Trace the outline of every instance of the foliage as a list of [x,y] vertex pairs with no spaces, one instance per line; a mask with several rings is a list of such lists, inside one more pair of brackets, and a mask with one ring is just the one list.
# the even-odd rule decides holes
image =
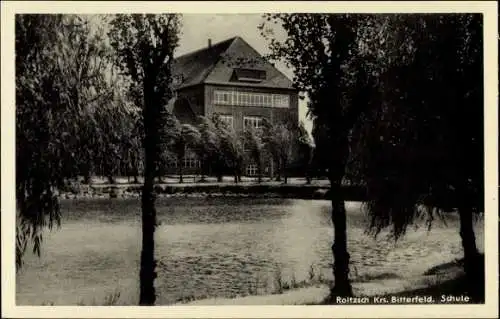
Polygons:
[[[173,95],[173,89],[171,84],[171,65],[173,61],[173,52],[179,41],[178,31],[180,27],[180,18],[175,15],[132,14],[134,15],[116,15],[110,23],[112,29],[109,33],[110,41],[115,50],[117,58],[117,64],[129,78],[129,89],[137,107],[143,108],[145,103],[145,94],[154,97],[154,115],[151,119],[151,130],[157,129],[159,133],[155,138],[156,151],[160,154],[166,147],[167,141],[163,123],[167,121],[169,115],[166,109],[168,102]],[[145,132],[150,129],[149,125],[143,125]],[[149,92],[144,92],[144,86],[148,88]],[[157,167],[161,164],[156,162]]]
[[393,64],[389,58],[377,60],[386,68],[375,80],[380,93],[378,101],[359,121],[353,133],[356,144],[355,155],[359,164],[358,176],[362,176],[372,200],[368,205],[375,234],[385,227],[392,226],[396,238],[404,233],[408,224],[424,212],[427,216],[430,228],[434,212],[449,211],[460,204],[460,198],[467,198],[466,206],[475,211],[483,211],[483,135],[481,29],[480,17],[469,15],[440,15],[418,16],[409,15],[392,18],[396,38],[406,35],[414,50],[401,52],[401,47],[394,48],[403,59]]
[[221,150],[221,139],[216,129],[214,122],[210,118],[200,115],[198,129],[200,133],[200,143],[197,148],[198,156],[201,160],[202,164],[203,174],[207,174],[213,170],[216,175],[221,176],[221,172],[224,165],[224,159]]
[[134,110],[127,119],[130,125],[123,138],[123,161],[125,165],[126,176],[134,176],[136,183],[138,176],[142,175],[143,171],[143,163],[144,157],[142,145],[143,134],[142,121],[142,115],[139,108],[134,108]]
[[[378,15],[332,14],[265,14],[266,21],[260,27],[263,36],[270,41],[271,54],[269,58],[282,61],[294,71],[294,85],[308,97],[308,113],[313,119],[313,134],[316,151],[317,164],[322,169],[331,169],[331,166],[343,167],[347,153],[344,144],[350,130],[363,110],[368,108],[369,102],[367,87],[363,85],[367,73],[374,72],[371,67],[373,57],[361,52],[370,52],[369,42],[374,41],[374,35],[381,34],[380,25],[384,25]],[[283,42],[274,38],[274,30],[279,27],[286,31],[287,37]],[[335,160],[339,164],[333,165],[332,154]]]
[[215,115],[212,120],[214,123],[214,127],[219,138],[220,142],[220,150],[223,157],[226,169],[232,172],[235,177],[235,182],[239,182],[238,181],[240,177],[245,157],[243,145],[241,136],[237,134],[235,130],[225,122],[221,120],[219,116]]
[[298,160],[301,170],[304,172],[308,185],[311,181],[312,167],[314,150],[315,146],[309,134],[305,128],[304,123],[300,122],[297,129],[297,146]]
[[182,124],[174,117],[176,116],[171,116],[167,122],[166,126],[166,130],[168,133],[169,144],[169,149],[171,149],[175,156],[175,158],[178,164],[179,172],[179,180],[181,184],[183,181],[182,164],[186,156],[186,153],[190,150],[195,150],[200,144],[201,137],[200,133],[196,127],[190,124]]
[[292,127],[284,123],[275,123],[275,124],[265,121],[264,126],[264,136],[263,140],[268,150],[278,164],[280,170],[284,176],[284,182],[287,183],[287,176],[286,172],[290,161],[293,155],[294,148],[297,144],[298,141],[296,132],[292,130]]
[[16,29],[16,189],[16,198],[18,206],[18,226],[16,252],[16,264],[20,267],[29,238],[33,239],[35,252],[40,255],[40,243],[44,226],[52,227],[53,222],[60,223],[60,212],[56,194],[66,185],[69,180],[75,178],[86,162],[90,163],[104,151],[95,145],[96,134],[103,123],[99,118],[104,114],[118,115],[122,113],[120,92],[115,89],[116,79],[110,71],[110,50],[102,41],[102,30],[93,30],[86,19],[73,15],[55,15],[17,15],[15,23]]
[[243,136],[245,148],[247,152],[247,162],[249,163],[253,162],[257,165],[258,175],[258,182],[260,183],[262,179],[262,169],[265,153],[266,155],[266,146],[262,130],[258,130],[250,127],[243,132]]
[[484,265],[476,247],[473,220],[473,213],[484,212],[483,86],[482,35],[482,16],[469,14],[447,14],[449,15],[405,16],[393,20],[410,36],[413,51],[400,53],[409,63],[395,63],[380,74],[379,85],[383,97],[367,116],[379,124],[367,129],[360,141],[367,147],[361,153],[361,174],[365,180],[371,200],[367,206],[371,219],[371,227],[376,235],[381,229],[391,226],[393,235],[397,238],[405,233],[406,228],[415,218],[423,213],[427,216],[430,229],[435,213],[439,216],[445,211],[457,210],[460,217],[460,232],[465,260],[464,267],[469,283],[471,296],[480,301],[484,296]]
[[[313,118],[313,134],[315,146],[315,164],[321,170],[327,173],[331,185],[332,219],[334,227],[334,242],[332,249],[335,261],[333,269],[335,280],[335,286],[332,290],[332,295],[352,295],[352,290],[348,277],[350,256],[347,250],[346,217],[345,205],[341,193],[341,187],[346,171],[350,150],[350,135],[355,124],[362,114],[371,108],[373,101],[377,97],[376,82],[370,80],[381,72],[375,66],[379,56],[392,56],[392,52],[386,50],[387,37],[393,33],[386,30],[388,15],[330,14],[267,14],[265,23],[260,26],[263,36],[270,41],[271,59],[284,61],[294,72],[294,85],[308,96],[309,115]],[[280,27],[286,31],[285,41],[279,41],[274,38],[273,29]]]
[[[413,15],[403,14],[369,15],[334,14],[329,15],[307,14],[266,15],[267,21],[261,27],[263,35],[271,39],[272,58],[283,60],[295,70],[294,84],[308,94],[310,113],[314,121],[313,135],[315,140],[317,164],[327,169],[332,186],[339,185],[344,175],[366,186],[370,197],[367,207],[372,220],[371,227],[375,234],[391,225],[395,238],[403,235],[408,225],[422,212],[426,212],[430,226],[436,211],[458,208],[461,220],[460,232],[466,257],[477,255],[470,213],[483,210],[483,156],[482,65],[481,36],[482,24],[480,15]],[[345,235],[345,211],[340,204],[341,198],[332,198],[336,242],[344,243]],[[272,28],[266,27],[271,22],[280,25],[287,33],[287,40],[280,42],[272,38]],[[334,261],[346,259],[347,253],[338,251]]]

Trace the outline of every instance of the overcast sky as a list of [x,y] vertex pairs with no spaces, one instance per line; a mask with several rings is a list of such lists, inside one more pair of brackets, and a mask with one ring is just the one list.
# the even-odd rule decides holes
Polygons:
[[[208,45],[208,39],[211,39],[214,44],[232,37],[237,36],[241,37],[259,52],[263,54],[269,53],[268,44],[261,36],[257,26],[263,21],[260,14],[183,14],[183,25],[180,43],[177,53],[179,55],[199,49]],[[303,101],[299,101],[299,119],[303,121],[309,133],[313,124],[306,117],[307,107]],[[276,66],[286,75],[292,80],[293,71],[280,63]],[[283,32],[277,31],[276,36],[284,36]]]

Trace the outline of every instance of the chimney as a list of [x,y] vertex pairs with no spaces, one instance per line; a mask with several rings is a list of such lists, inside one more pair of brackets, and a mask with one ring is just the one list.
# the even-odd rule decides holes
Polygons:
[[212,46],[212,39],[209,38],[208,41],[208,48],[211,48]]

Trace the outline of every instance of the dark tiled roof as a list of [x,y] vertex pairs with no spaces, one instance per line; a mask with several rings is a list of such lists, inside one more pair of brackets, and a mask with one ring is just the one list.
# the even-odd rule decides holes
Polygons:
[[217,62],[222,54],[224,53],[235,39],[235,37],[221,42],[217,43],[208,48],[201,49],[176,58],[174,64],[174,74],[183,74],[183,81],[181,87],[195,85],[203,82]]
[[[176,58],[174,65],[174,74],[182,74],[183,80],[179,87],[181,88],[203,83],[216,84],[242,85],[252,87],[263,87],[272,88],[293,89],[292,82],[282,73],[271,64],[263,59],[261,55],[245,41],[240,37],[234,37],[229,39],[215,44],[211,46]],[[259,83],[254,83],[232,82],[234,69],[239,67],[248,68],[254,68],[266,71],[266,79]]]

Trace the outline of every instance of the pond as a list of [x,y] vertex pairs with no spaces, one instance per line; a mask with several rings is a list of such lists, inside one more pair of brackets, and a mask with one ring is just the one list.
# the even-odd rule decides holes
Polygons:
[[[330,219],[329,203],[324,201],[278,199],[222,198],[201,198],[174,197],[157,199],[157,217],[161,223],[156,232],[156,252],[158,261],[157,304],[170,304],[190,298],[229,297],[276,292],[278,282],[307,281],[309,277],[331,279],[331,243],[333,232]],[[62,201],[63,223],[62,228],[45,233],[41,259],[28,253],[25,259],[25,267],[16,275],[16,299],[18,305],[38,305],[49,302],[59,305],[99,302],[108,294],[119,291],[121,304],[138,304],[138,276],[141,241],[140,199],[84,199]],[[461,256],[461,250],[456,217],[451,215],[445,223],[437,219],[430,233],[425,227],[409,230],[406,236],[398,242],[390,241],[384,232],[376,240],[365,233],[367,221],[359,203],[347,203],[349,249],[351,253],[351,274],[354,280],[367,280],[381,276],[403,277],[421,273],[435,265]],[[481,237],[478,233],[478,245],[482,248]]]

